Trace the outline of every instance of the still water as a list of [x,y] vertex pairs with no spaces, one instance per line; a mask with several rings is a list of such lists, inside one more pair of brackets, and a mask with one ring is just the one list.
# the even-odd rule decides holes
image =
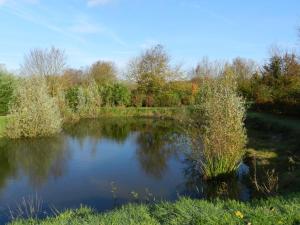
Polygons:
[[8,221],[11,216],[9,211],[20,213],[14,209],[22,204],[22,200],[39,202],[39,216],[51,215],[53,209],[61,211],[66,208],[77,208],[81,205],[87,205],[99,211],[105,211],[129,202],[153,202],[161,200],[175,200],[180,196],[203,197],[211,197],[218,194],[247,201],[250,192],[240,176],[230,181],[220,184],[208,185],[203,182],[193,164],[187,157],[189,150],[184,137],[175,121],[144,119],[105,118],[94,120],[83,120],[77,124],[67,126],[59,136],[49,138],[12,141],[2,140],[0,144],[0,224]]

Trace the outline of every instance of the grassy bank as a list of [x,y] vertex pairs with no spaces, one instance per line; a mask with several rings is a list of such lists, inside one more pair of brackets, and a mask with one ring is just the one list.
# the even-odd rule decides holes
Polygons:
[[241,224],[252,224],[250,225],[261,224],[267,225],[282,224],[289,225],[300,224],[300,194],[296,194],[286,197],[277,197],[264,200],[259,200],[248,203],[243,203],[230,200],[225,201],[219,200],[211,202],[204,200],[192,200],[187,198],[183,198],[174,203],[160,203],[153,205],[127,205],[107,213],[97,213],[90,209],[83,207],[77,210],[68,210],[54,217],[47,218],[43,220],[22,220],[14,221],[10,224],[18,225],[35,224],[76,224],[80,225],[85,224],[99,224],[130,225],[143,224],[148,225],[167,224],[174,225],[195,224],[199,225],[203,224],[218,225],[224,224],[228,225]]
[[275,170],[275,172],[278,176],[278,191],[282,193],[296,192],[300,192],[300,153],[299,149],[300,143],[300,120],[295,118],[281,116],[277,116],[272,114],[250,112],[247,116],[246,124],[248,135],[248,143],[246,157],[247,164],[249,165],[251,174],[254,172],[254,165],[257,165],[257,175],[261,176],[261,180],[265,182],[267,178],[266,173],[268,171]]
[[103,116],[116,117],[123,117],[121,116],[128,117],[147,117],[168,118],[173,118],[178,115],[184,111],[185,107],[102,107],[100,110],[99,115]]
[[295,131],[300,132],[300,120],[294,117],[290,117],[277,115],[268,113],[254,112],[248,112],[247,117],[253,119],[260,120],[266,123],[277,125],[278,127],[290,129]]

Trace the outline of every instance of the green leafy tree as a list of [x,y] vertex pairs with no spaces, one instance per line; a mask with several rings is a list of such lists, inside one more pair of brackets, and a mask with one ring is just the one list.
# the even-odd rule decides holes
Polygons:
[[5,71],[0,70],[0,115],[5,115],[7,114],[9,109],[9,105],[13,98],[13,94],[16,83],[16,79],[12,76],[14,75],[9,74]]

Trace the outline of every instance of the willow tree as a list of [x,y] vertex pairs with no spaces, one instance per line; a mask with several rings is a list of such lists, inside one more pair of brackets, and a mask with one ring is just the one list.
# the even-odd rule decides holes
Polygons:
[[49,95],[45,78],[41,76],[30,76],[32,77],[25,78],[19,82],[14,94],[14,101],[10,108],[9,120],[7,126],[6,133],[8,137],[13,138],[29,137],[48,136],[55,134],[61,130],[61,118],[59,109],[57,104],[54,98]]

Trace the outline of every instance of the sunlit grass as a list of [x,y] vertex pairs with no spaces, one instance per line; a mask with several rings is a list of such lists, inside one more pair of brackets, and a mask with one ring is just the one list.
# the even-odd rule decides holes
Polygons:
[[198,225],[207,224],[216,225],[229,224],[233,225],[238,224],[265,224],[263,225],[284,224],[288,225],[295,224],[299,224],[300,220],[300,198],[299,194],[283,197],[278,197],[244,203],[232,200],[217,200],[212,202],[204,200],[194,200],[187,198],[183,198],[175,203],[164,202],[153,205],[127,205],[107,213],[97,213],[90,209],[85,207],[75,210],[68,210],[54,217],[43,220],[23,220],[15,221],[11,224],[19,225],[34,224],[42,224],[46,225],[53,224],[106,224],[125,225],[142,224],[146,225],[169,224],[177,225],[186,224],[193,224]]

